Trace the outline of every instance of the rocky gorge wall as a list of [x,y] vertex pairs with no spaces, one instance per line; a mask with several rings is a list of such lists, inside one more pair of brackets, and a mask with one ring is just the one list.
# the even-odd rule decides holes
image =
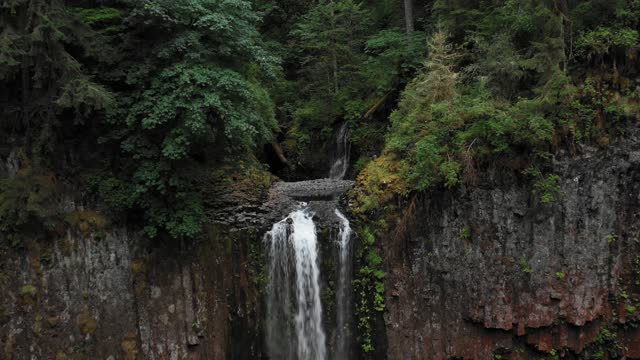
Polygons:
[[[333,294],[337,256],[335,242],[339,225],[334,213],[336,193],[344,192],[353,182],[321,180],[294,184],[279,183],[271,187],[272,178],[256,175],[256,179],[238,178],[232,184],[212,182],[203,194],[207,207],[208,224],[204,237],[194,241],[152,239],[121,225],[111,224],[106,211],[83,205],[82,195],[67,191],[59,194],[54,205],[63,215],[51,231],[13,243],[0,240],[0,290],[4,296],[0,298],[0,359],[14,360],[29,359],[255,359],[266,358],[264,339],[264,300],[267,254],[263,236],[273,223],[282,219],[304,198],[316,212],[322,257],[324,301],[327,305],[323,314],[329,346],[335,345]],[[12,151],[0,161],[0,177],[13,178],[22,168],[16,151]]]
[[385,263],[387,267],[385,323],[388,359],[481,359],[582,358],[640,358],[640,331],[638,327],[638,304],[640,300],[640,141],[635,134],[623,142],[603,150],[584,148],[576,158],[561,153],[554,162],[553,173],[560,175],[561,195],[556,202],[542,203],[531,193],[531,185],[515,172],[502,169],[490,172],[479,186],[420,195],[406,208],[402,222],[403,231],[392,232],[384,241]]
[[[384,328],[374,335],[384,338],[387,359],[531,359],[561,357],[571,359],[640,358],[640,222],[640,139],[637,134],[605,149],[584,148],[577,157],[559,154],[551,172],[560,176],[561,195],[556,202],[542,203],[531,193],[531,182],[517,171],[501,169],[488,172],[477,186],[418,195],[408,203],[398,228],[381,241],[386,270]],[[61,228],[56,237],[26,240],[21,246],[0,245],[0,359],[264,359],[264,255],[261,235],[301,200],[316,202],[319,215],[336,207],[322,205],[351,186],[351,182],[330,183],[322,180],[293,184],[265,182],[264,187],[271,190],[268,196],[251,181],[228,190],[210,189],[207,235],[195,242],[151,241],[130,229],[114,226],[98,231],[81,223]],[[329,346],[335,341],[330,322],[336,309],[331,300],[335,277],[335,256],[324,256],[323,302]],[[328,241],[335,237],[337,224],[319,223],[324,254],[336,251]],[[12,154],[0,163],[0,175],[13,176],[21,164]],[[71,203],[67,210],[88,221],[91,210]]]
[[[205,359],[260,358],[262,352],[261,315],[261,235],[256,226],[238,227],[217,221],[212,213],[204,236],[197,241],[151,240],[130,228],[112,223],[106,212],[87,205],[81,194],[67,189],[58,192],[49,205],[60,213],[51,231],[26,233],[18,242],[2,235],[0,247],[0,359],[12,360],[31,359],[128,359]],[[226,202],[226,206],[238,206],[239,201],[250,209],[262,201],[263,192],[259,186],[252,186],[252,192],[245,192],[241,201],[231,193],[222,194],[216,189],[214,199]],[[22,167],[18,149],[0,155],[0,178],[14,178]],[[248,222],[245,217],[237,218],[226,216],[234,221]]]
[[3,249],[0,284],[3,296],[0,300],[0,359],[227,359],[233,355],[242,358],[259,358],[262,346],[260,339],[258,288],[250,261],[251,241],[256,240],[256,234],[249,232],[229,234],[210,227],[208,240],[188,246],[146,243],[141,237],[122,230],[109,231],[103,236],[75,234],[69,231],[62,238],[47,242],[31,242],[19,251]]

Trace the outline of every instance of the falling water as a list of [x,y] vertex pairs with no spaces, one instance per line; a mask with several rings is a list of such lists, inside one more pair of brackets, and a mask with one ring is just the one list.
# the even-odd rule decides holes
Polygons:
[[351,228],[348,219],[336,208],[335,213],[340,221],[340,228],[338,236],[339,255],[338,278],[338,282],[336,292],[336,323],[337,327],[336,332],[336,347],[334,359],[339,360],[348,359],[351,340],[351,328],[350,324],[351,320],[351,298],[350,293],[352,277],[351,262],[351,246],[350,242],[351,236]]
[[315,225],[312,220],[313,214],[304,208],[293,212],[285,219],[273,225],[272,230],[267,233],[267,239],[270,243],[270,277],[267,289],[267,343],[269,354],[272,359],[291,360],[295,359],[324,360],[326,356],[325,335],[322,326],[322,311],[320,297],[317,240]]
[[336,142],[335,157],[334,162],[330,170],[329,179],[343,179],[347,171],[348,167],[349,154],[348,131],[348,125],[345,121],[340,127],[337,135]]
[[[284,220],[277,222],[265,236],[269,249],[269,281],[267,287],[267,307],[266,338],[268,354],[271,359],[294,360],[325,360],[327,356],[326,340],[322,325],[322,306],[320,298],[320,277],[318,248],[315,224],[312,219],[313,214],[306,205],[292,212]],[[330,203],[339,222],[339,231],[336,243],[339,250],[336,293],[336,317],[335,342],[331,358],[337,360],[349,359],[352,339],[351,328],[351,316],[352,302],[351,289],[352,275],[351,252],[351,228],[348,219],[335,207],[338,202],[336,196],[332,194],[333,199],[324,201]],[[334,159],[329,175],[329,187],[334,186],[339,189],[348,168],[349,153],[348,128],[346,122],[338,129]],[[300,188],[305,189],[309,186],[311,196],[316,189],[313,180],[305,183]]]

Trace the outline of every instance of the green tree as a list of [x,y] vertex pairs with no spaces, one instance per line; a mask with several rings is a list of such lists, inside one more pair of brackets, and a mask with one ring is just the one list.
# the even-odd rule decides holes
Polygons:
[[114,130],[104,139],[119,143],[129,166],[125,174],[133,181],[132,203],[143,210],[147,220],[147,231],[151,236],[162,230],[175,237],[197,235],[203,220],[203,207],[193,180],[193,172],[203,161],[218,162],[248,151],[269,140],[276,123],[272,103],[264,84],[274,76],[278,62],[261,44],[261,37],[256,28],[259,19],[248,1],[236,0],[223,1],[209,0],[153,0],[144,2],[131,1],[132,10],[126,21],[128,27],[125,45],[121,48],[125,55],[121,70],[128,88],[120,93],[118,108],[109,115],[109,124]]
[[[351,84],[362,80],[359,76],[358,66],[363,63],[363,55],[370,14],[361,5],[351,0],[338,0],[317,3],[301,20],[292,32],[292,36],[296,41],[295,51],[299,54],[298,58],[302,65],[299,82],[303,93],[306,96],[324,100],[324,105],[318,105],[325,108],[317,108],[317,115],[325,113],[327,106],[336,110],[332,115],[336,116],[341,115],[348,111],[348,100],[353,90]],[[326,122],[333,122],[336,118],[326,118]]]
[[92,112],[106,110],[115,102],[112,94],[104,87],[96,83],[79,61],[91,52],[91,31],[58,0],[37,1],[31,0],[7,0],[0,3],[0,21],[3,25],[0,34],[0,100],[2,104],[0,127],[23,136],[28,150],[38,163],[45,164],[62,131],[67,127],[84,123]]

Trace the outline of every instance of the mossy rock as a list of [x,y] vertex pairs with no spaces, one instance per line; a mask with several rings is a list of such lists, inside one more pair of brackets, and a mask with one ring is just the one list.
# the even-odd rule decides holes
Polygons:
[[28,297],[33,298],[36,296],[37,292],[37,288],[34,286],[30,284],[29,284],[22,286],[20,289],[20,295],[24,297]]
[[82,334],[87,335],[93,335],[97,329],[98,323],[96,319],[92,317],[88,311],[85,311],[78,316],[77,320],[79,328]]
[[48,317],[47,320],[47,324],[49,328],[53,328],[57,327],[60,322],[60,318],[56,316],[52,316],[54,317]]
[[125,360],[135,360],[139,358],[138,349],[137,336],[134,331],[130,331],[124,338],[121,343],[121,347],[123,351]]
[[32,306],[36,304],[37,289],[34,285],[28,284],[21,287],[19,291],[19,304],[24,307],[25,310]]
[[137,275],[144,272],[145,268],[145,263],[143,259],[133,259],[131,263],[131,270],[134,275]]
[[93,232],[104,233],[104,231],[110,224],[110,220],[98,212],[91,210],[83,210],[79,211],[75,211],[65,214],[65,220],[69,226],[86,236]]
[[68,257],[69,256],[71,255],[75,248],[75,245],[73,241],[69,239],[65,239],[62,245],[62,251],[64,255]]

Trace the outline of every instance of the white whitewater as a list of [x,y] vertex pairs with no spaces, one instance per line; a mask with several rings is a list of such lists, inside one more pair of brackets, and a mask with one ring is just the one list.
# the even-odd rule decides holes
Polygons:
[[273,225],[272,230],[267,233],[267,241],[270,241],[270,278],[267,290],[267,343],[269,354],[272,359],[295,360],[293,359],[326,360],[325,334],[322,328],[322,309],[320,295],[317,240],[315,225],[312,220],[312,214],[305,209],[293,211],[286,219]]
[[329,179],[343,179],[346,174],[348,168],[349,162],[349,154],[350,152],[348,138],[348,123],[344,122],[340,127],[337,134],[336,141],[336,146],[335,157],[334,162],[330,170]]
[[[284,219],[274,224],[269,232],[264,236],[269,246],[269,281],[267,287],[267,304],[266,343],[269,359],[288,360],[327,360],[326,336],[323,329],[318,244],[315,225],[312,219],[314,214],[303,202],[301,208],[292,212]],[[346,360],[350,358],[352,339],[352,253],[351,236],[352,232],[349,221],[337,208],[337,196],[345,190],[343,179],[347,171],[349,158],[348,127],[344,122],[337,132],[334,158],[328,179],[287,184],[280,190],[299,198],[312,197],[318,191],[327,193],[327,189],[335,191],[329,197],[334,199],[320,202],[329,203],[339,223],[339,230],[335,240],[338,250],[338,264],[336,276],[335,299],[336,305],[335,332],[330,332],[332,335],[330,359],[335,360]]]
[[335,213],[340,221],[340,228],[338,236],[339,255],[338,274],[338,282],[336,292],[336,346],[334,360],[344,360],[349,358],[351,339],[351,291],[352,273],[351,250],[351,244],[350,240],[352,231],[348,219],[336,208]]

